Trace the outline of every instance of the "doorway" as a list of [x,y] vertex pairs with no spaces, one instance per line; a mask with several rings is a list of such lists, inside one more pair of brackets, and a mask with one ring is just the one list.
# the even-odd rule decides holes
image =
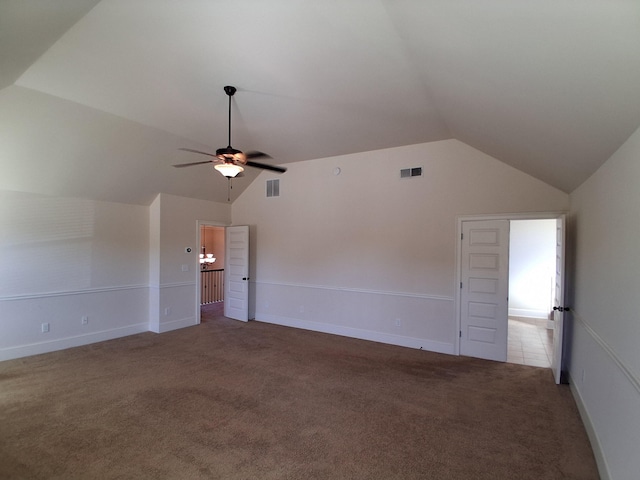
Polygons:
[[[564,214],[500,215],[477,217],[462,217],[458,219],[458,237],[461,245],[457,250],[457,282],[459,286],[456,301],[459,335],[457,354],[506,362],[510,361],[551,368],[558,382],[562,364],[562,343],[563,317],[557,313],[567,309],[554,307],[563,305],[564,278]],[[510,284],[512,278],[515,285],[522,276],[526,279],[532,270],[548,271],[545,266],[554,263],[553,303],[548,299],[551,295],[551,279],[543,281],[544,301],[535,300],[535,308],[527,304],[531,299],[518,298],[518,290]],[[514,247],[510,234],[512,222],[516,232],[523,231],[523,236],[529,243],[521,249],[529,254],[515,257],[510,269],[510,249]],[[529,333],[520,339],[520,355],[512,355],[508,359],[508,329],[515,333],[517,326],[523,327]],[[554,339],[553,345],[558,348],[546,350],[544,341],[550,336]],[[534,293],[530,279],[524,282],[524,290]],[[515,337],[511,336],[511,352],[515,354],[517,349]],[[546,248],[538,248],[539,235],[544,236]],[[549,220],[539,223],[514,223],[515,221]],[[532,343],[537,343],[544,351],[533,351]],[[521,323],[509,325],[509,315]],[[553,327],[552,333],[545,330],[549,326]],[[529,265],[528,274],[522,265]],[[538,237],[533,238],[532,229]]]
[[531,220],[511,220],[509,236],[509,273],[507,362],[549,368],[551,367],[553,355],[553,324],[552,315],[555,279],[556,243],[556,219],[533,219]]
[[198,293],[199,316],[200,324],[224,314],[224,298],[225,248],[225,227],[211,224],[199,223],[199,256]]

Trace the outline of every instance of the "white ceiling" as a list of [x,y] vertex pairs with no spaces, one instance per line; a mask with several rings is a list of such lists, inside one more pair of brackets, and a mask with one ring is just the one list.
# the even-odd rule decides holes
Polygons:
[[[147,204],[160,192],[226,202],[227,182],[208,165],[176,170],[170,165],[201,160],[200,156],[178,151],[179,146],[211,150],[227,145],[227,99],[222,86],[233,85],[239,89],[234,98],[232,142],[235,148],[268,152],[276,164],[455,138],[569,193],[584,181],[640,126],[640,4],[639,0],[189,0],[56,0],[0,0],[0,188]],[[245,177],[234,181],[233,198],[259,173],[249,168]]]

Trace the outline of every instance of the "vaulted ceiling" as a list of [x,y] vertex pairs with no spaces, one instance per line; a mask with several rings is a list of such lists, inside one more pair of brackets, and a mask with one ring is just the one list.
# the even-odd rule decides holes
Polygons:
[[[582,183],[640,126],[640,2],[634,0],[129,0],[1,0],[0,13],[0,188],[148,205],[159,191],[220,202],[227,199],[227,181],[208,165],[176,170],[170,165],[197,161],[203,158],[178,150],[179,146],[212,151],[227,144],[227,99],[222,86],[234,84],[232,144],[235,148],[268,152],[278,164],[455,138],[568,193]],[[257,176],[258,170],[248,169],[245,178],[234,180],[233,199]],[[405,166],[406,159],[389,158]]]

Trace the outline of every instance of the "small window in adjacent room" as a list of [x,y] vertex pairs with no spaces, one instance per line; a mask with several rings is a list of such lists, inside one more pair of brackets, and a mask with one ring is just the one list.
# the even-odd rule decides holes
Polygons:
[[279,179],[275,179],[271,180],[267,180],[266,185],[266,196],[269,197],[275,197],[279,196]]

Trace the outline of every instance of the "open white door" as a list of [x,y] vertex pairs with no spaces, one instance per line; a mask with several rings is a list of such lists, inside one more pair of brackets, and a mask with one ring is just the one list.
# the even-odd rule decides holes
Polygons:
[[564,273],[565,263],[564,259],[565,255],[565,216],[563,215],[556,220],[556,267],[554,297],[554,309],[553,349],[552,368],[556,384],[561,382],[563,344],[564,314],[565,310],[569,310],[564,305]]
[[234,226],[226,228],[225,257],[225,274],[224,314],[225,317],[248,322],[249,298],[249,226]]
[[509,220],[504,220],[462,221],[461,273],[460,338],[460,354],[475,357],[505,362],[507,358],[508,306]]

